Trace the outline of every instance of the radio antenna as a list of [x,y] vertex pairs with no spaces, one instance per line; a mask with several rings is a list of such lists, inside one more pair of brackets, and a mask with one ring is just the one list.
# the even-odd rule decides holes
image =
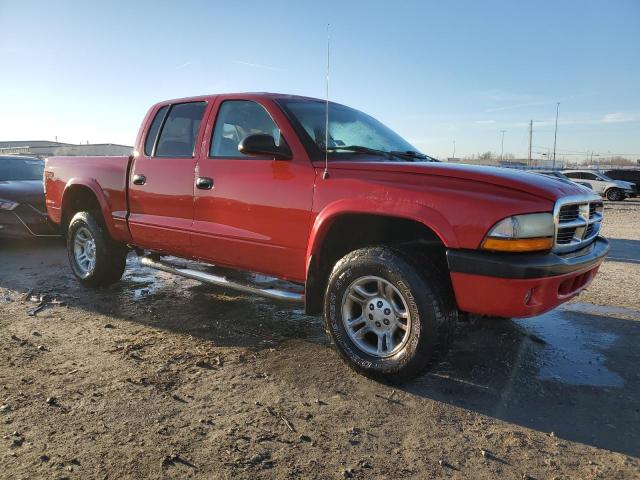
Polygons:
[[325,168],[323,174],[323,179],[327,179],[329,177],[328,164],[329,133],[329,91],[330,57],[330,24],[327,24],[327,53],[326,76],[326,94],[325,117]]

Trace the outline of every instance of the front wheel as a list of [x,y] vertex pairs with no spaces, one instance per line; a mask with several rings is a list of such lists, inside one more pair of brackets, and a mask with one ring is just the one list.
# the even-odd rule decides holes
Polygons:
[[607,190],[606,195],[607,199],[611,201],[620,201],[624,200],[625,196],[623,191],[619,189],[615,188],[610,188],[612,189]]
[[67,236],[67,251],[72,270],[77,279],[84,285],[94,287],[106,286],[116,282],[121,278],[125,268],[127,251],[125,246],[112,240],[102,222],[89,212],[77,212],[69,224]]
[[454,311],[450,287],[436,267],[427,262],[419,265],[419,270],[408,254],[386,247],[372,247],[354,251],[342,258],[335,266],[330,276],[325,297],[324,314],[326,328],[341,355],[352,368],[368,376],[394,381],[406,381],[420,374],[428,364],[446,350],[454,316]]

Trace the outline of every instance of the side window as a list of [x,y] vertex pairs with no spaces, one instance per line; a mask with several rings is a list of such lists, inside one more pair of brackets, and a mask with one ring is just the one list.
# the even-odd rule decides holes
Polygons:
[[191,102],[193,103],[173,104],[168,114],[158,140],[155,155],[159,157],[193,157],[194,152],[195,142],[199,129],[206,105],[206,102]]
[[586,172],[582,173],[582,179],[593,180],[603,180],[594,174]]
[[144,147],[144,151],[145,155],[150,156],[153,154],[153,149],[157,138],[158,132],[161,126],[169,107],[170,106],[163,106],[158,110],[148,131]]
[[578,179],[581,178],[581,174],[578,172],[567,172],[565,175],[570,178]]
[[217,116],[209,153],[210,157],[241,158],[256,158],[251,156],[242,154],[238,150],[238,145],[246,136],[254,134],[267,134],[274,137],[276,145],[280,145],[281,140],[279,129],[267,111],[259,104],[253,101],[237,100],[229,100],[223,102],[220,107]]

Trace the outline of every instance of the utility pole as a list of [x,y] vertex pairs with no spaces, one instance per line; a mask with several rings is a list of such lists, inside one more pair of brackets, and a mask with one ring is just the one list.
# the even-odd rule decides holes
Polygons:
[[531,166],[532,160],[532,130],[533,120],[530,120],[529,133],[529,142],[528,161],[528,165]]
[[457,141],[453,140],[453,153],[452,158],[455,159],[455,152],[456,142]]
[[500,159],[501,163],[503,162],[504,144],[504,138],[505,130],[501,130],[502,135],[501,146],[501,152]]
[[553,156],[553,167],[551,168],[555,169],[556,155],[556,147],[557,135],[558,119],[558,115],[560,102],[557,102],[556,114],[555,125],[554,141]]

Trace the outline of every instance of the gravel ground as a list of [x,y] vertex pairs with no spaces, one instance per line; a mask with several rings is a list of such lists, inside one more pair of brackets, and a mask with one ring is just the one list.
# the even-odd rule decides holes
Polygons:
[[575,301],[588,302],[601,305],[608,305],[624,307],[640,310],[640,198],[628,200],[624,202],[605,202],[605,217],[603,223],[603,233],[611,243],[611,250],[607,262],[601,267],[598,275],[594,280],[592,286]]
[[640,478],[640,376],[638,372],[640,332],[640,201],[607,204],[604,232],[612,241],[611,260],[606,262],[589,290],[567,306],[533,319],[514,321],[485,320],[460,325],[454,346],[443,363],[408,385],[389,386],[358,376],[343,364],[325,338],[321,321],[294,308],[225,291],[137,266],[133,258],[123,281],[107,289],[93,291],[80,287],[71,275],[63,247],[57,242],[0,245],[0,478],[364,478],[541,479]]

